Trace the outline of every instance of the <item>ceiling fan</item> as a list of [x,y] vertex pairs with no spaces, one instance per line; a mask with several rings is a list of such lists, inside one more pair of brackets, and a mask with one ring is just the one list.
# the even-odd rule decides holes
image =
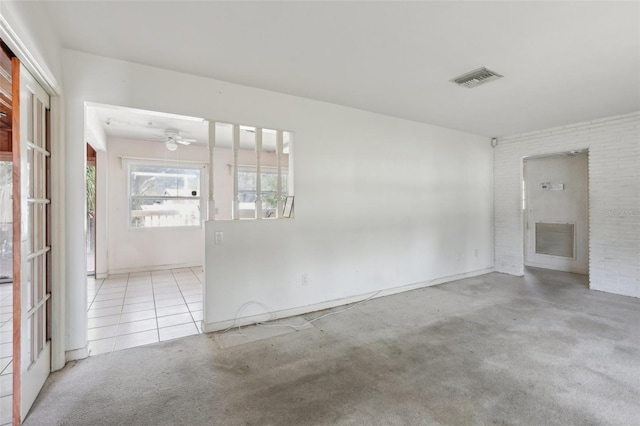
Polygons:
[[196,139],[184,138],[181,136],[179,131],[175,129],[166,129],[165,132],[166,141],[165,142],[165,146],[169,151],[173,151],[177,150],[179,144],[187,146],[192,143],[196,142]]

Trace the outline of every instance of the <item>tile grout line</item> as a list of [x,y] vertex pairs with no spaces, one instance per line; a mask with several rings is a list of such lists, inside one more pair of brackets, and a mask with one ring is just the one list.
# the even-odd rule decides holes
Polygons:
[[99,293],[102,288],[105,279],[101,279],[101,283],[99,284],[98,288],[91,301],[91,303],[88,303],[87,311],[89,311]]
[[125,293],[124,293],[122,302],[121,307],[121,311],[119,316],[117,325],[116,334],[114,340],[113,346],[110,352],[114,352],[119,334],[119,327],[121,322],[121,318],[123,314],[125,303],[127,293],[129,289],[130,272],[127,276],[127,282],[125,288]]
[[160,341],[159,326],[158,319],[158,315],[156,301],[155,287],[153,279],[153,275],[151,271],[150,274],[151,284],[152,290],[152,294],[154,306],[155,319],[156,325],[156,332],[158,340],[159,343]]
[[[201,334],[199,329],[193,317],[193,315],[180,286],[174,273],[174,278],[176,282],[177,286],[182,298],[183,298],[185,305],[186,306],[192,321],[198,332],[198,334]],[[193,274],[193,271],[190,272]],[[173,275],[173,271],[172,269],[172,273]]]

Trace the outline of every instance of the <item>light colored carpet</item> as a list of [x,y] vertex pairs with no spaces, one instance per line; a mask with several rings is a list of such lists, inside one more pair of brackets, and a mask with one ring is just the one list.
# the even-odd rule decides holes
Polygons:
[[373,300],[340,314],[324,318],[305,330],[260,338],[259,331],[251,330],[252,342],[221,348],[214,335],[201,335],[102,355],[69,364],[62,371],[52,374],[24,425],[210,425],[274,425],[473,424],[580,425],[603,424],[630,425],[640,423],[640,300],[586,290],[586,277],[533,269],[526,278],[492,274]]

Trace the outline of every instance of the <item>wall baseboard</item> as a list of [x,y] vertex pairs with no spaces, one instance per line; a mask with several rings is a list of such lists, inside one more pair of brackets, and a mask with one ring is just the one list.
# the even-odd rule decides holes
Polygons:
[[65,358],[66,362],[83,359],[88,357],[89,356],[88,345],[88,341],[87,344],[83,347],[78,349],[67,351],[65,353]]
[[141,267],[127,268],[111,269],[108,273],[104,274],[100,274],[100,278],[105,278],[111,275],[115,275],[119,274],[130,273],[167,270],[172,269],[187,268],[202,267],[202,263],[187,263],[164,265],[145,266]]
[[371,297],[372,299],[432,286],[462,279],[469,278],[493,272],[494,267],[484,269],[435,279],[382,290],[378,292],[374,291],[368,293],[309,305],[272,312],[211,323],[202,322],[203,332],[208,333],[227,329],[231,327],[252,325],[252,324],[301,315],[358,302]]

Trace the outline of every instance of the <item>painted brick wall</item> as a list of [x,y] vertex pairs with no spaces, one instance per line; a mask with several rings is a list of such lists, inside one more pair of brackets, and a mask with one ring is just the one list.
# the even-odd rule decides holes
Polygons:
[[523,213],[521,207],[522,158],[527,156],[556,153],[589,148],[589,264],[590,288],[623,295],[640,297],[640,112],[627,114],[529,133],[499,138],[494,153],[494,203],[495,267],[497,271],[517,275],[523,275]]

